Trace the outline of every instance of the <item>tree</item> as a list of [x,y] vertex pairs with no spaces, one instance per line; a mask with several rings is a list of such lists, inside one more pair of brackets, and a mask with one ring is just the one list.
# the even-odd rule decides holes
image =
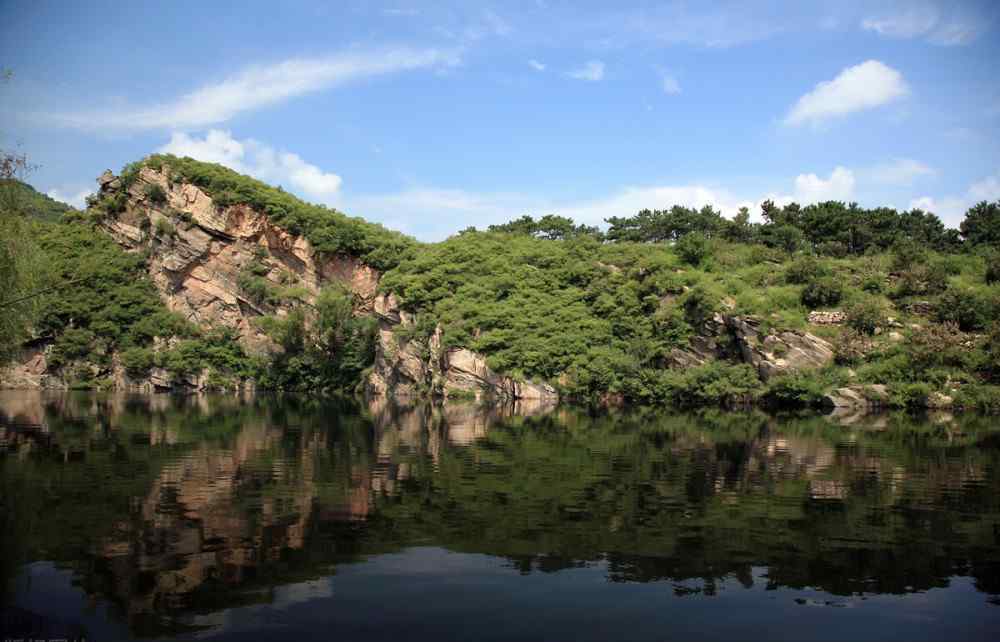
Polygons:
[[992,203],[982,201],[968,210],[964,219],[960,225],[960,231],[966,242],[976,245],[982,244],[1000,247],[1000,199]]

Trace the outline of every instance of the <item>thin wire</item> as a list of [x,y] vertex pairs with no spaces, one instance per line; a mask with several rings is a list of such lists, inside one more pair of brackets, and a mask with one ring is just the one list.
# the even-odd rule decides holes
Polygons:
[[91,278],[88,276],[68,281],[62,284],[43,289],[22,297],[1,303],[0,304],[0,308],[5,308],[42,295],[52,291],[58,290]]

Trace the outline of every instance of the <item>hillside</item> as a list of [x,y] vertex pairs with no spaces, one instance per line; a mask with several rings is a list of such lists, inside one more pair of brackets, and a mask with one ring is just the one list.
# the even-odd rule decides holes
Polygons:
[[784,406],[849,405],[1000,407],[1000,353],[997,219],[1000,205],[984,203],[971,210],[960,231],[947,229],[930,213],[861,208],[834,202],[805,207],[765,204],[764,223],[750,223],[748,211],[729,221],[710,208],[653,210],[610,220],[607,233],[555,216],[522,219],[484,231],[467,230],[441,243],[423,244],[384,228],[301,199],[217,165],[157,154],[125,168],[118,177],[106,172],[87,211],[37,225],[37,238],[55,269],[54,281],[82,278],[81,286],[49,294],[28,350],[4,384],[198,390],[216,387],[367,390],[373,394],[563,398],[587,402],[692,405],[761,402]]
[[5,211],[11,211],[15,210],[34,219],[47,222],[57,222],[66,214],[77,212],[75,208],[39,192],[29,184],[15,179],[0,179],[0,206]]

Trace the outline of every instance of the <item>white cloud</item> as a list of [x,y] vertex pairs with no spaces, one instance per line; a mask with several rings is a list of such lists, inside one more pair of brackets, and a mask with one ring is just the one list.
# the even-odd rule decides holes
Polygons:
[[605,73],[605,66],[603,62],[594,60],[589,62],[577,69],[569,72],[569,76],[576,79],[593,82],[602,80]]
[[996,175],[990,176],[970,186],[968,193],[972,200],[977,202],[985,200],[988,201],[994,201],[1000,199],[1000,171]]
[[939,19],[938,11],[930,5],[912,5],[897,13],[862,19],[861,25],[863,29],[873,31],[883,36],[898,38],[912,38],[926,34],[936,25]]
[[665,93],[671,95],[680,94],[682,90],[677,80],[673,75],[667,74],[663,74],[662,79],[662,88]]
[[846,68],[830,81],[821,82],[811,91],[799,98],[785,119],[787,125],[797,126],[806,123],[818,123],[831,118],[843,116],[850,113],[880,106],[907,95],[909,89],[901,73],[875,60],[869,60],[858,65]]
[[989,16],[975,15],[975,10],[957,4],[936,6],[925,2],[909,4],[894,12],[867,17],[861,21],[861,27],[885,37],[906,39],[922,37],[932,44],[947,46],[965,45],[972,42],[984,32],[990,21]]
[[390,49],[376,52],[353,52],[322,58],[293,59],[270,65],[251,66],[218,83],[207,85],[174,100],[145,107],[71,113],[52,116],[48,119],[57,124],[84,129],[107,128],[130,130],[169,128],[178,129],[195,128],[227,121],[240,113],[266,107],[294,97],[330,88],[363,78],[408,70],[454,66],[460,60],[456,52],[431,49]]
[[937,173],[934,169],[921,162],[911,159],[897,159],[891,162],[875,166],[867,172],[868,176],[873,182],[882,184],[907,186],[912,184],[915,179],[926,176],[932,176]]
[[545,70],[546,66],[545,64],[533,59],[527,61],[529,66],[536,71],[541,72]]
[[91,189],[81,189],[77,190],[73,188],[55,188],[47,191],[47,196],[58,201],[68,204],[78,209],[84,209],[86,206],[86,198],[95,192]]
[[853,195],[855,183],[855,177],[851,170],[837,165],[832,171],[828,179],[823,179],[813,173],[798,175],[795,180],[795,200],[803,204],[821,202],[832,200],[849,201]]
[[964,195],[952,195],[940,198],[925,196],[911,200],[909,207],[923,209],[939,216],[945,224],[951,227],[958,227],[968,209],[981,201],[993,201],[1000,200],[1000,171],[993,175],[971,184]]
[[181,156],[188,156],[202,161],[218,163],[240,172],[274,184],[282,184],[308,198],[332,205],[337,202],[342,181],[341,176],[324,171],[293,153],[277,150],[252,139],[238,140],[233,138],[229,132],[218,130],[210,130],[203,139],[180,132],[175,132],[168,143],[157,151]]

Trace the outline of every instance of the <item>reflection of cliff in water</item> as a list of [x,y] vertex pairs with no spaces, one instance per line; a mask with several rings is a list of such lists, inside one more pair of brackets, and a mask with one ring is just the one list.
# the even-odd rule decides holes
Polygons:
[[[721,578],[732,577],[749,586],[764,566],[769,586],[818,587],[833,593],[914,591],[944,585],[952,575],[972,575],[985,593],[1000,594],[1000,489],[998,444],[987,424],[910,424],[906,418],[882,418],[879,426],[836,426],[822,419],[778,420],[759,413],[680,415],[641,413],[596,416],[543,406],[403,405],[379,399],[361,411],[350,403],[308,403],[293,399],[41,396],[0,397],[4,430],[3,491],[22,498],[6,518],[23,560],[52,559],[76,569],[87,591],[114,600],[136,631],[157,632],[191,619],[185,615],[270,599],[272,586],[332,574],[335,564],[407,546],[428,544],[505,557],[523,572],[550,571],[604,560],[611,581],[672,581],[679,594],[712,594]],[[18,526],[32,510],[50,515],[19,535]]]

